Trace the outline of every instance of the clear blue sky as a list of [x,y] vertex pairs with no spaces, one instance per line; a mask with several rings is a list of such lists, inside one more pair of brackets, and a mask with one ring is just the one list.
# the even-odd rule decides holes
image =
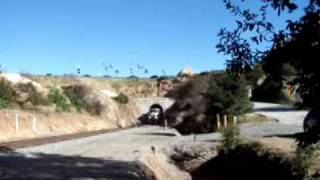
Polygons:
[[[221,27],[229,27],[234,25],[234,17],[225,10],[222,0],[0,0],[0,62],[8,71],[15,72],[20,71],[37,74],[54,73],[52,74],[75,73],[76,67],[80,65],[82,74],[100,75],[105,73],[102,67],[102,62],[109,64],[120,71],[120,77],[129,75],[129,68],[134,66],[134,74],[144,75],[136,70],[136,64],[142,64],[150,70],[148,76],[155,74],[162,74],[163,68],[168,75],[174,75],[184,67],[190,67],[197,72],[224,68],[225,58],[217,53],[215,46],[218,40],[216,34]],[[280,18],[276,16],[270,16],[277,27],[284,27],[283,21],[287,16]],[[115,75],[114,70],[109,71],[109,75]],[[248,4],[247,6],[253,7],[257,4]]]

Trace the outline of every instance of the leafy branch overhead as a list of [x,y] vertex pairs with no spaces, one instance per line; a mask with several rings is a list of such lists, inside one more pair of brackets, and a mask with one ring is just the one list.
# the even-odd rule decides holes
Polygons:
[[299,91],[305,103],[314,107],[315,102],[320,102],[320,86],[320,75],[316,68],[312,65],[312,61],[319,59],[320,45],[320,0],[310,0],[307,6],[302,8],[304,15],[298,20],[287,20],[285,29],[277,30],[273,27],[273,23],[268,20],[267,13],[270,13],[270,9],[276,10],[279,16],[285,11],[290,13],[300,8],[293,0],[262,0],[259,9],[256,9],[257,13],[251,9],[245,9],[235,3],[231,0],[223,0],[226,8],[236,17],[235,21],[236,27],[233,29],[222,28],[218,34],[220,41],[217,45],[218,52],[230,57],[227,61],[227,71],[239,76],[252,71],[256,63],[262,63],[265,72],[269,79],[281,82],[284,78],[283,66],[287,64],[293,67],[298,72],[291,83],[299,86]]

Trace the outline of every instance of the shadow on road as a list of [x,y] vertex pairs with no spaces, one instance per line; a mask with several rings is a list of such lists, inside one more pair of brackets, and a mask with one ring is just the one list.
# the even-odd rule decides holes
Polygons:
[[294,108],[290,107],[263,107],[261,108],[254,108],[254,111],[257,112],[287,112],[285,111],[289,112],[292,111],[296,111]]
[[84,157],[76,156],[65,156],[53,154],[43,154],[39,153],[35,154],[31,154],[26,157],[25,155],[9,149],[2,149],[0,152],[0,179],[8,179],[17,180],[21,179],[25,180],[56,179],[117,179],[121,180],[128,179],[136,180],[143,179],[147,180],[154,179],[154,177],[150,170],[143,164],[135,162],[127,162]]
[[162,132],[164,133],[159,132],[161,133],[138,133],[135,135],[142,135],[157,136],[165,136],[172,137],[177,135],[173,133],[168,133]]

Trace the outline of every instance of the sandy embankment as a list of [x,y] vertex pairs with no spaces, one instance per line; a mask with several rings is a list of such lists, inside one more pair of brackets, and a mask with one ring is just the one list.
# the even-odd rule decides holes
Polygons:
[[[48,114],[36,112],[29,112],[17,110],[2,110],[0,113],[0,142],[12,141],[17,140],[59,135],[99,130],[106,129],[111,129],[129,126],[133,125],[135,123],[134,120],[121,122],[116,116],[114,120],[103,119],[98,116],[91,116],[84,114],[62,113],[50,113]],[[18,131],[16,128],[16,114],[18,114],[19,124]],[[33,125],[34,121],[34,116],[36,119],[35,125]]]
[[[132,101],[127,104],[120,104],[113,100],[109,94],[103,93],[107,90],[114,93],[113,97],[118,94],[104,79],[70,78],[58,77],[60,78],[39,77],[41,81],[36,81],[18,74],[12,73],[0,73],[0,79],[4,79],[7,81],[11,82],[16,97],[24,99],[27,101],[28,94],[23,94],[26,92],[14,89],[21,84],[25,84],[32,83],[36,90],[39,96],[47,97],[51,88],[55,88],[59,89],[63,86],[74,85],[81,85],[85,86],[87,91],[84,98],[87,102],[100,102],[102,110],[101,108],[99,115],[90,114],[84,110],[81,112],[77,112],[75,108],[71,108],[71,112],[65,113],[60,113],[56,112],[55,105],[50,105],[34,106],[29,109],[35,109],[35,111],[21,110],[26,108],[15,105],[16,106],[8,106],[9,110],[5,109],[0,111],[0,142],[17,140],[49,136],[76,133],[90,131],[128,127],[137,124],[138,110]],[[16,116],[18,116],[18,126],[16,120]],[[34,116],[36,119],[36,123],[34,124]],[[13,108],[18,110],[10,110]]]

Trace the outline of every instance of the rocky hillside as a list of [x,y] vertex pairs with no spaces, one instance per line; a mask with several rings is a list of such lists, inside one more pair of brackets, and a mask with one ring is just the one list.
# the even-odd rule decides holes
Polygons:
[[[138,124],[137,118],[139,115],[132,99],[139,97],[157,96],[157,81],[146,79],[114,79],[98,78],[66,77],[28,76],[21,76],[17,74],[4,73],[0,75],[0,122],[1,120],[0,132],[1,136],[0,141],[4,141],[61,134],[75,133],[77,132],[126,127]],[[17,131],[16,119],[19,119],[19,128]],[[33,119],[36,118],[36,127],[33,127]]]

